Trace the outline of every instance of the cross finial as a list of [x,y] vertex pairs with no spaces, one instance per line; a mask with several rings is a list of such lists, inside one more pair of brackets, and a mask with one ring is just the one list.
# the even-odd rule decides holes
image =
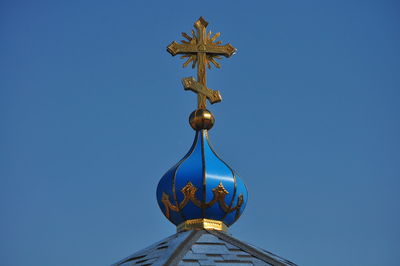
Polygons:
[[223,42],[215,40],[220,36],[220,33],[216,33],[211,38],[211,30],[207,34],[206,30],[208,23],[203,17],[200,17],[194,24],[196,32],[192,29],[191,36],[183,32],[182,35],[186,40],[182,40],[181,43],[173,42],[167,47],[167,51],[172,55],[182,54],[181,58],[187,58],[187,61],[182,65],[185,67],[192,63],[192,68],[197,67],[197,82],[193,77],[183,78],[182,82],[185,90],[191,90],[198,94],[198,109],[206,109],[206,99],[208,99],[211,104],[222,101],[222,98],[219,91],[207,88],[206,81],[206,65],[210,70],[212,62],[215,67],[220,68],[220,64],[215,60],[223,58],[220,56],[230,57],[237,51],[231,44],[219,45]]

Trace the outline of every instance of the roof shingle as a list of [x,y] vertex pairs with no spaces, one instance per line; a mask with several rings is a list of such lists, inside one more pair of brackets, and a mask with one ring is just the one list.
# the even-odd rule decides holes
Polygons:
[[146,248],[112,265],[112,266],[155,265],[180,265],[184,266],[193,265],[220,265],[225,266],[229,265],[242,266],[264,265],[291,266],[297,265],[274,254],[243,242],[226,233],[208,230],[200,230],[196,231],[189,231],[177,233]]

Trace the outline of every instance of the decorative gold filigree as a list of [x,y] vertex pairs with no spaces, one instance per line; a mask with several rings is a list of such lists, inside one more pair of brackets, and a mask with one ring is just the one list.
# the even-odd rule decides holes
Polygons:
[[165,207],[165,214],[168,219],[170,218],[170,210],[176,212],[181,210],[191,201],[195,205],[200,208],[209,208],[218,202],[221,209],[226,213],[230,213],[236,210],[236,220],[240,214],[240,209],[244,202],[243,198],[243,194],[239,194],[237,205],[231,208],[225,203],[225,196],[230,193],[223,186],[222,181],[216,188],[212,189],[213,195],[213,199],[207,203],[201,201],[196,198],[196,194],[197,188],[189,181],[181,190],[182,194],[184,195],[184,199],[180,203],[176,205],[172,204],[169,199],[169,195],[165,193],[162,194],[162,198],[161,200]]
[[231,44],[219,45],[223,42],[215,40],[221,35],[217,33],[212,36],[211,30],[207,33],[206,29],[208,22],[202,17],[193,24],[197,31],[192,30],[191,36],[183,32],[182,35],[186,40],[181,40],[181,43],[173,42],[167,47],[167,51],[172,55],[182,54],[181,58],[187,59],[183,65],[185,67],[192,63],[192,69],[197,65],[197,81],[194,82],[192,87],[185,87],[185,89],[190,89],[198,94],[198,109],[206,109],[206,101],[207,97],[211,103],[222,101],[219,94],[219,101],[214,101],[209,98],[213,91],[206,86],[206,65],[210,70],[212,64],[219,69],[222,66],[215,60],[223,58],[220,56],[230,57],[237,51]]

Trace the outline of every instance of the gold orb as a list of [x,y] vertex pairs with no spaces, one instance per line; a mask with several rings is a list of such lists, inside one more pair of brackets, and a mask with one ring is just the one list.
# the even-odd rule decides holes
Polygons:
[[192,128],[197,131],[198,130],[206,129],[208,130],[212,128],[214,124],[215,120],[215,119],[211,112],[210,112],[206,109],[198,109],[194,111],[193,111],[190,116],[189,118],[189,122]]

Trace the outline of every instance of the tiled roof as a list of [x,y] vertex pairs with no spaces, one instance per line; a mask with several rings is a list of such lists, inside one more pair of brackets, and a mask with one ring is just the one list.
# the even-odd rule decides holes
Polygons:
[[243,242],[232,237],[231,235],[217,231],[205,230],[200,230],[196,231],[188,231],[175,234],[142,250],[137,252],[113,265],[113,266],[152,265],[220,265],[226,266],[229,265],[241,266],[254,265],[283,265],[294,266],[297,265],[276,255]]

